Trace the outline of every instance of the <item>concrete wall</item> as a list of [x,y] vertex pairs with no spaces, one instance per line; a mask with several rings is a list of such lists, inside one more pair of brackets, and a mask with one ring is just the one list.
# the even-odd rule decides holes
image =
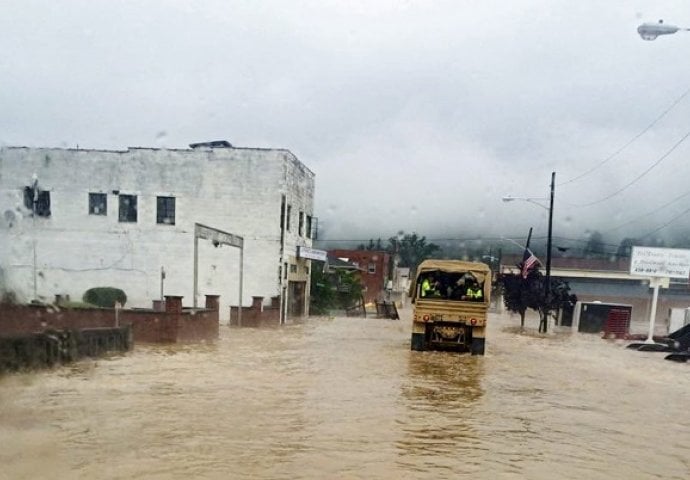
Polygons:
[[[270,297],[281,294],[283,284],[279,269],[285,261],[295,261],[296,245],[311,246],[311,239],[298,232],[299,212],[313,216],[314,176],[293,154],[285,150],[230,148],[175,150],[134,148],[123,151],[109,151],[0,147],[0,289],[15,293],[19,302],[34,299],[34,251],[36,260],[36,298],[49,302],[55,294],[69,295],[74,300],[80,299],[84,291],[95,286],[121,287],[128,295],[128,306],[147,307],[151,299],[160,296],[160,267],[166,270],[165,294],[193,298],[193,234],[195,221],[245,238],[243,305],[250,305],[252,296]],[[199,241],[199,304],[203,303],[203,294],[219,294],[222,299],[221,311],[227,320],[228,306],[239,302],[239,251],[225,246],[216,248],[207,241]],[[39,188],[51,192],[51,217],[33,217],[23,203],[23,188],[32,184],[32,174],[37,174]],[[157,196],[175,197],[175,225],[156,224]],[[118,216],[119,195],[137,195],[138,218],[136,223],[120,222]],[[93,215],[88,212],[89,193],[104,193],[107,197],[107,215]],[[283,195],[291,208],[291,228],[281,240],[280,206]]]

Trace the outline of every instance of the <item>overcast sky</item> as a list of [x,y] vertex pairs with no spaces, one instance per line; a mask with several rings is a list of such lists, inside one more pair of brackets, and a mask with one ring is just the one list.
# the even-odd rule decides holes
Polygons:
[[[195,141],[226,139],[237,146],[287,148],[316,173],[316,212],[324,235],[332,239],[387,237],[401,229],[435,238],[524,235],[531,225],[537,235],[546,233],[547,211],[526,202],[502,203],[502,196],[547,197],[551,171],[557,171],[554,235],[568,238],[580,237],[586,229],[599,229],[607,239],[631,231],[640,234],[670,223],[660,234],[688,228],[690,195],[662,207],[690,190],[690,139],[662,159],[690,130],[690,60],[690,31],[645,42],[635,33],[638,24],[663,18],[668,23],[690,27],[690,6],[686,0],[595,0],[303,1],[108,1],[0,0],[0,144],[120,149],[128,146],[183,147]],[[604,161],[655,122],[675,102],[674,107],[629,146],[588,175],[566,184]],[[629,184],[621,193],[599,202]]]

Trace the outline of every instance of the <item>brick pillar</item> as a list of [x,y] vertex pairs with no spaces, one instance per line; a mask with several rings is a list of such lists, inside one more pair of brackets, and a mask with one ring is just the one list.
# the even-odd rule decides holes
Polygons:
[[178,314],[182,312],[182,296],[171,296],[165,295],[165,312],[168,313],[178,313]]
[[251,308],[258,311],[263,311],[263,296],[252,296],[252,306]]
[[219,295],[205,295],[206,300],[205,302],[205,308],[214,311],[219,311]]

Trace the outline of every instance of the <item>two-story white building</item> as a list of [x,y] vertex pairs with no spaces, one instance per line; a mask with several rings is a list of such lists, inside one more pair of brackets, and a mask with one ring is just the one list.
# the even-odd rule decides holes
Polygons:
[[[230,305],[238,305],[240,276],[242,271],[242,305],[249,306],[253,297],[280,297],[281,321],[308,313],[310,260],[298,257],[298,246],[310,247],[312,243],[314,200],[314,174],[289,151],[280,149],[235,148],[225,141],[192,144],[190,149],[129,148],[122,151],[46,148],[0,147],[0,292],[25,302],[33,300],[50,301],[57,295],[69,295],[72,300],[80,300],[87,288],[105,286],[120,288],[128,294],[128,307],[148,307],[163,294],[185,296],[184,305],[202,304],[205,293],[221,295],[221,319],[228,319]],[[196,223],[242,237],[244,250],[195,237]],[[195,277],[195,242],[197,246],[197,273]]]

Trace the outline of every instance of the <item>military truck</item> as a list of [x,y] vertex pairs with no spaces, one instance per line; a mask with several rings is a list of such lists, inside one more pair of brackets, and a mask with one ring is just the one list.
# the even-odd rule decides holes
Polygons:
[[413,304],[413,320],[411,340],[411,349],[416,351],[431,350],[449,350],[461,352],[468,352],[474,355],[483,355],[485,350],[485,335],[491,288],[491,269],[484,263],[453,260],[438,260],[430,259],[422,262],[417,269],[415,281],[411,284],[409,293]]

